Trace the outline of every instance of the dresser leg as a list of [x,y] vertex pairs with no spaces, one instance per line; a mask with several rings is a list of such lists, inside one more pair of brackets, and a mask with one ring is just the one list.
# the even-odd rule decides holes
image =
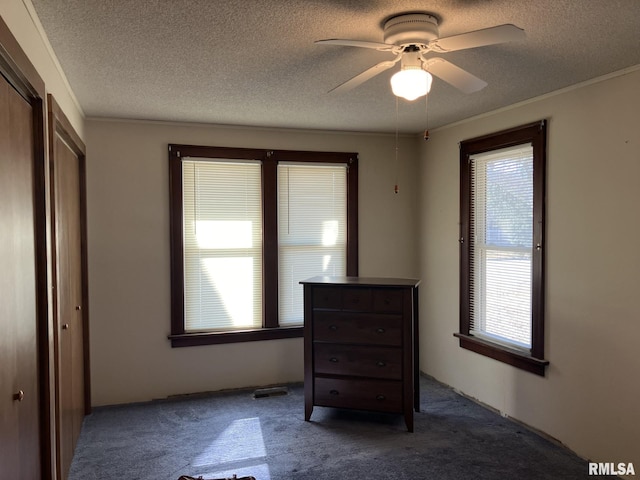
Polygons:
[[305,404],[305,421],[310,421],[310,419],[313,409],[313,405],[311,404],[312,405]]
[[405,422],[408,432],[412,433],[414,432],[413,423],[413,411],[411,408],[409,411],[405,413],[404,418],[405,416]]

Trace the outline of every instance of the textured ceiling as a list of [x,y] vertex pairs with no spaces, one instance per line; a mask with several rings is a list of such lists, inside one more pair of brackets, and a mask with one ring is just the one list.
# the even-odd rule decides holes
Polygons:
[[326,93],[332,88],[380,61],[393,58],[392,54],[367,49],[313,44],[317,39],[340,38],[382,42],[382,22],[392,15],[409,12],[430,12],[440,19],[440,38],[511,22],[526,31],[526,40],[448,53],[443,57],[488,82],[488,87],[473,94],[464,94],[436,78],[428,100],[398,101],[398,131],[408,133],[441,126],[609,73],[640,64],[640,0],[434,0],[428,1],[322,0],[31,0],[57,57],[86,116],[294,128],[384,132],[396,131],[396,102],[388,83],[396,67],[345,93]]

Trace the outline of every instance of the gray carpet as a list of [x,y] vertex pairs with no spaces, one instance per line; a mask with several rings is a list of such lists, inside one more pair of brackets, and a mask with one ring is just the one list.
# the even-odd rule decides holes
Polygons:
[[429,378],[421,377],[421,412],[415,415],[415,433],[407,433],[401,415],[375,414],[315,407],[310,423],[304,421],[303,385],[288,385],[289,395],[253,399],[252,391],[240,391],[183,397],[141,404],[96,408],[85,420],[68,480],[177,480],[180,475],[211,478],[252,475],[258,480],[344,480],[367,479],[385,480],[452,479],[583,479],[588,477],[588,463],[581,458],[491,411],[476,404]]

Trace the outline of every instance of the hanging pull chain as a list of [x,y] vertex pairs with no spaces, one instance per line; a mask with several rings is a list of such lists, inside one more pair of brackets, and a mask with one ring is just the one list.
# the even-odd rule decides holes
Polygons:
[[430,137],[428,128],[429,120],[429,115],[428,102],[429,94],[425,95],[425,122],[424,141],[428,141]]
[[399,165],[398,158],[399,142],[398,138],[399,136],[398,132],[399,114],[399,106],[398,108],[399,102],[397,95],[396,97],[396,108],[395,143],[395,177],[394,194],[398,194],[399,190],[398,179],[398,173]]

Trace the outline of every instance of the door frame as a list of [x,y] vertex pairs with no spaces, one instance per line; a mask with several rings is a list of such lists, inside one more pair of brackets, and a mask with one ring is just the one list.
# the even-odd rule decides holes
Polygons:
[[[90,363],[89,332],[89,314],[88,267],[87,232],[86,176],[86,149],[85,145],[52,95],[47,94],[48,114],[49,166],[49,175],[51,183],[50,192],[51,209],[54,208],[55,185],[53,183],[56,165],[55,146],[56,135],[60,137],[78,158],[80,219],[81,261],[82,289],[81,294],[83,333],[84,392],[84,410],[86,415],[91,413]],[[52,231],[52,252],[54,252],[56,243],[54,221],[55,223],[55,212],[51,211]],[[55,253],[52,257],[52,275],[54,290],[57,286],[56,275],[56,258]],[[54,319],[57,314],[54,295],[53,311]]]
[[[58,166],[56,154],[56,145],[57,137],[75,154],[78,160],[78,178],[79,182],[78,197],[80,212],[79,224],[80,228],[80,262],[81,288],[80,311],[83,330],[82,340],[83,356],[83,397],[84,415],[91,414],[90,364],[89,333],[87,227],[86,186],[86,150],[85,145],[52,95],[48,93],[47,97],[48,113],[48,134],[49,158],[51,242],[51,264],[53,295],[51,307],[53,318],[53,327],[56,332],[60,332],[60,321],[58,309],[58,271],[56,215],[56,170]],[[58,477],[63,477],[61,453],[61,397],[57,388],[52,392],[55,396],[55,439],[57,447],[56,454],[56,466]],[[59,349],[55,344],[59,339],[57,333],[54,337],[54,374],[57,384],[60,382],[59,374],[60,364]]]
[[33,163],[35,235],[36,295],[36,316],[38,367],[40,442],[40,461],[42,478],[47,480],[55,478],[55,450],[53,404],[52,397],[53,387],[52,362],[53,348],[52,313],[50,309],[51,299],[51,281],[49,265],[50,253],[50,222],[48,193],[49,183],[45,128],[46,122],[45,83],[19,44],[2,18],[0,16],[0,73],[32,107],[33,115]]

